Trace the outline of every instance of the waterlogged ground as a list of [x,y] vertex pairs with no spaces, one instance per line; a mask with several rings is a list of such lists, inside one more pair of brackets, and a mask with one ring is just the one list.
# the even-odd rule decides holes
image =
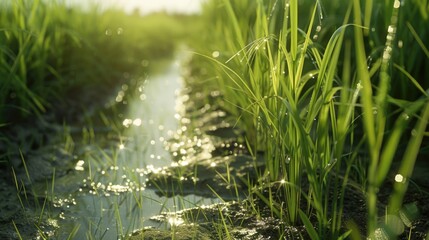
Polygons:
[[[162,212],[172,212],[202,204],[210,204],[214,202],[215,198],[205,198],[191,194],[183,197],[178,194],[170,196],[155,195],[156,186],[148,186],[147,180],[147,174],[163,172],[163,168],[170,166],[173,162],[170,153],[165,149],[168,139],[182,130],[178,128],[178,122],[181,118],[179,112],[182,103],[176,98],[181,87],[180,63],[177,59],[161,75],[138,79],[135,83],[124,84],[117,94],[114,104],[121,104],[126,105],[124,113],[119,113],[117,117],[121,125],[114,127],[109,131],[101,134],[107,141],[104,145],[94,138],[76,163],[74,173],[58,179],[57,188],[62,188],[62,184],[66,186],[72,181],[78,181],[79,188],[72,192],[63,192],[54,202],[65,210],[61,214],[60,228],[61,238],[65,237],[77,228],[76,239],[80,239],[90,236],[100,239],[115,239],[119,236],[124,236],[137,229],[150,226],[159,228],[164,226],[150,218]],[[169,220],[174,223],[174,217]],[[107,119],[113,123],[115,120]]]
[[[184,195],[179,192],[164,193],[160,186],[148,183],[148,174],[166,174],[166,167],[179,166],[168,149],[168,140],[180,135],[186,128],[179,128],[179,122],[188,120],[181,118],[182,99],[178,97],[182,87],[180,58],[176,58],[160,75],[129,79],[105,105],[105,111],[96,111],[85,117],[83,125],[63,126],[43,123],[33,127],[41,132],[26,132],[26,128],[18,131],[22,135],[19,146],[25,146],[21,151],[23,156],[16,154],[14,162],[19,193],[15,196],[16,188],[2,183],[2,190],[9,190],[8,196],[13,198],[15,202],[2,201],[2,222],[15,221],[16,230],[9,224],[2,225],[2,238],[14,238],[20,235],[27,239],[34,237],[35,229],[27,225],[39,217],[38,225],[41,226],[36,236],[58,239],[66,239],[70,236],[74,239],[118,239],[118,236],[126,236],[135,230],[150,227],[164,229],[181,223],[183,219],[176,219],[172,214],[165,222],[150,218],[165,212],[173,212],[188,208],[220,202],[213,194],[198,196],[189,191]],[[26,210],[21,212],[20,200]],[[29,146],[30,140],[39,146]],[[62,135],[51,140],[55,134]],[[201,143],[205,139],[195,139]],[[180,146],[186,143],[176,142]],[[180,166],[187,165],[181,161]]]
[[[225,103],[218,91],[206,91],[204,81],[192,77],[196,69],[179,67],[184,58],[177,58],[164,69],[161,74],[134,78],[123,76],[126,80],[103,106],[86,111],[76,125],[49,124],[45,121],[36,121],[30,128],[19,128],[15,134],[15,143],[10,146],[0,146],[1,150],[10,150],[12,171],[2,171],[0,185],[2,196],[0,203],[0,239],[32,239],[36,238],[57,239],[218,239],[308,239],[305,228],[301,226],[293,227],[278,219],[261,199],[271,196],[281,202],[283,198],[279,190],[282,182],[274,183],[266,188],[248,189],[249,182],[258,181],[264,171],[264,161],[262,156],[251,156],[242,137],[243,133],[233,126],[235,119],[230,119],[222,107]],[[405,202],[411,210],[419,209],[410,226],[403,226],[401,239],[407,239],[410,231],[413,239],[423,239],[429,226],[427,201],[429,184],[425,175],[427,168],[418,167],[414,180],[420,187],[411,186]],[[365,198],[362,192],[351,189],[345,194],[344,219],[353,221],[360,226],[365,226],[366,220]],[[387,182],[386,187],[380,190],[379,199],[384,205],[390,194],[391,182]]]

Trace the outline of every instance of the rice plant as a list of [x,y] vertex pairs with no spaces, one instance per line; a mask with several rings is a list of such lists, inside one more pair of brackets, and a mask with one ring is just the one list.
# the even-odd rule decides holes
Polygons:
[[[289,225],[304,225],[310,239],[359,239],[363,235],[375,239],[383,235],[393,238],[402,233],[393,229],[399,218],[402,225],[411,226],[404,212],[416,211],[403,203],[413,170],[428,136],[427,125],[429,118],[429,51],[428,40],[429,6],[426,0],[346,1],[298,0],[211,0],[204,4],[201,20],[210,26],[200,32],[203,39],[193,36],[189,42],[203,61],[193,62],[208,76],[207,87],[216,88],[225,99],[225,103],[219,104],[230,116],[236,119],[236,126],[243,130],[248,150],[255,161],[256,179],[242,179],[248,186],[249,201],[247,206],[261,217],[258,207],[250,201],[257,199],[265,203],[274,217]],[[0,13],[0,103],[0,128],[5,127],[52,110],[68,101],[63,96],[73,97],[77,93],[118,87],[118,82],[129,80],[131,76],[148,70],[152,60],[172,55],[176,46],[171,39],[182,39],[189,34],[176,20],[192,22],[183,16],[169,17],[159,14],[144,17],[131,15],[112,9],[101,12],[95,7],[87,11],[80,9],[69,9],[60,2],[18,0],[1,6]],[[357,228],[355,223],[343,219],[346,193],[357,190],[366,203],[367,217],[366,227]],[[220,210],[216,228],[218,238],[232,238],[231,219]],[[24,207],[29,204],[31,196],[22,181],[11,169],[20,204]],[[381,215],[378,192],[392,178],[393,186],[384,215]],[[119,235],[125,236],[132,226],[124,226],[120,201],[112,205]],[[96,138],[92,127],[82,127],[82,144],[93,144]],[[48,211],[47,197],[42,204],[37,199],[37,194],[33,193],[39,212],[38,223]],[[98,223],[90,221],[87,238],[92,232],[92,227],[96,227],[95,233],[102,238],[107,232],[98,232],[102,219]],[[111,161],[116,167],[117,155],[111,156],[101,150],[100,161]],[[76,146],[72,138],[67,135],[64,139],[68,151],[73,152]],[[237,186],[227,167],[227,174],[221,178],[229,185]],[[31,182],[26,165],[24,154],[20,153],[27,181]],[[264,168],[256,165],[257,157],[263,153],[265,160]],[[137,208],[142,208],[142,196],[134,195]],[[77,234],[79,225],[70,232],[70,238]],[[55,183],[55,170],[51,184],[51,196]],[[110,122],[105,115],[101,114],[101,121]],[[18,237],[22,238],[17,226],[13,221]],[[179,199],[178,205],[185,205],[185,199]],[[398,170],[393,169],[394,162],[399,162]],[[182,185],[172,187],[182,192]],[[237,198],[241,197],[236,186],[235,191]],[[89,165],[89,180],[93,178]]]
[[2,2],[0,10],[0,73],[3,77],[0,83],[0,124],[19,122],[33,115],[39,116],[47,111],[58,108],[58,105],[70,102],[70,98],[77,92],[84,93],[92,89],[102,90],[107,94],[126,76],[133,74],[139,74],[150,69],[150,61],[166,57],[172,57],[178,44],[174,40],[179,40],[192,35],[192,30],[182,28],[181,22],[191,21],[192,17],[180,16],[168,16],[164,14],[155,14],[144,17],[137,15],[129,15],[119,10],[113,9],[101,10],[95,5],[87,9],[82,9],[78,7],[68,8],[63,1],[42,1],[19,0]]
[[[204,15],[213,27],[210,36],[217,33],[222,41],[214,42],[207,54],[214,67],[217,83],[229,104],[224,107],[238,119],[237,125],[244,128],[251,150],[265,152],[266,171],[259,179],[260,186],[280,183],[283,193],[281,197],[263,196],[260,192],[256,192],[278,216],[282,206],[286,205],[287,213],[284,220],[290,224],[304,223],[311,230],[313,212],[317,220],[317,232],[308,232],[312,238],[343,238],[351,232],[343,232],[342,211],[345,191],[351,186],[348,180],[349,172],[357,162],[357,153],[366,144],[369,158],[366,194],[367,198],[368,220],[367,236],[372,236],[377,227],[378,211],[376,191],[386,179],[397,150],[401,134],[406,131],[411,121],[427,102],[427,95],[420,79],[416,80],[401,65],[393,63],[396,59],[403,60],[397,52],[405,49],[402,38],[397,48],[396,31],[402,18],[401,11],[410,14],[416,8],[404,6],[398,1],[387,1],[383,4],[367,1],[363,10],[359,0],[343,4],[336,1],[328,4],[321,1],[231,1],[209,1]],[[421,116],[410,149],[403,161],[402,171],[409,177],[424,135],[427,118],[424,111]],[[398,88],[391,85],[393,65],[410,81],[403,82],[404,86],[420,90],[420,100],[399,100]],[[392,212],[399,210],[406,185],[398,183],[390,204]],[[391,124],[398,111],[403,112],[395,123]],[[381,12],[384,18],[380,20],[373,16]],[[326,27],[325,18],[335,23]],[[337,13],[334,20],[326,12]],[[379,32],[373,31],[376,25]],[[420,6],[425,10],[425,3]],[[385,42],[380,39],[384,36]]]

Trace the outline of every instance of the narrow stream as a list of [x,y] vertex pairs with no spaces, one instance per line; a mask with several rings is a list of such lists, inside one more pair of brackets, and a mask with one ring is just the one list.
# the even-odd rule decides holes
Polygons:
[[[165,143],[178,129],[178,110],[180,106],[177,96],[181,86],[180,58],[176,58],[165,70],[162,74],[156,76],[134,80],[132,85],[123,85],[116,97],[116,104],[126,104],[128,111],[124,114],[118,114],[115,121],[122,123],[102,134],[115,137],[105,143],[100,143],[95,140],[90,144],[77,151],[82,153],[76,161],[76,165],[73,171],[65,176],[55,180],[55,192],[54,203],[59,211],[59,220],[55,220],[59,226],[59,239],[65,239],[72,235],[77,239],[117,239],[136,230],[146,227],[166,228],[165,223],[161,224],[149,218],[162,212],[171,212],[198,205],[214,203],[215,199],[199,197],[194,195],[167,197],[155,195],[155,188],[146,188],[147,179],[146,175],[151,172],[161,171],[172,163],[170,154],[165,148]],[[171,219],[170,224],[180,224],[181,220]]]

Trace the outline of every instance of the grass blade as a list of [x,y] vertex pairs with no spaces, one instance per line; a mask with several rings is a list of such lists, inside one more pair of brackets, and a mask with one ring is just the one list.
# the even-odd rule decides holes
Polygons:
[[307,232],[312,240],[319,240],[320,238],[314,227],[309,219],[305,213],[301,210],[299,210],[299,214],[300,218],[302,221],[305,227]]

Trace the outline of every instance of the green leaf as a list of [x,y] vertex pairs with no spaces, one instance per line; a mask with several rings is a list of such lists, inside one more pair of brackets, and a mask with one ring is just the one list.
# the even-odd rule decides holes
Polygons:
[[307,231],[307,232],[312,240],[318,240],[320,239],[318,234],[310,221],[307,215],[301,210],[299,210],[299,215]]

